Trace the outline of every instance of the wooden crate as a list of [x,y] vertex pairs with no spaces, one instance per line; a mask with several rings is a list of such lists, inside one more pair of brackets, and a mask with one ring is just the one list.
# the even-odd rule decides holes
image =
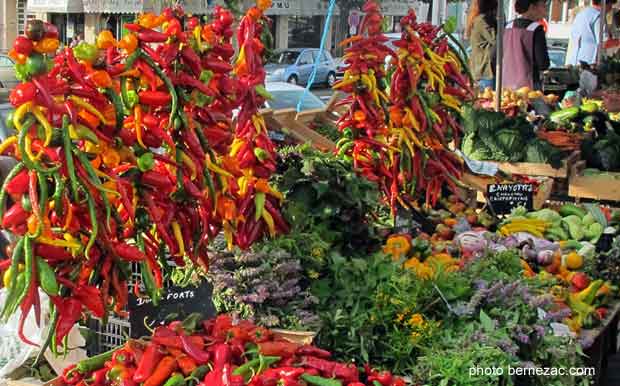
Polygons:
[[276,130],[284,132],[290,135],[299,142],[304,143],[308,142],[313,146],[324,151],[334,151],[336,147],[334,142],[311,129],[307,126],[307,122],[312,122],[317,113],[322,114],[325,110],[317,110],[305,111],[298,114],[295,108],[274,110],[265,110],[261,111],[266,122],[267,126],[270,130]]
[[572,152],[563,162],[561,168],[555,169],[549,164],[535,163],[519,162],[515,163],[505,162],[499,162],[487,161],[498,165],[499,170],[507,174],[514,174],[532,176],[543,176],[555,178],[567,178],[569,175],[570,169],[572,165],[580,159],[580,152]]
[[586,167],[586,161],[578,161],[571,169],[569,179],[568,195],[577,199],[582,198],[586,198],[598,200],[615,201],[620,201],[620,172],[609,172],[599,175],[586,176],[582,173]]
[[[486,202],[485,196],[487,189],[487,185],[498,183],[498,180],[494,177],[476,175],[469,173],[465,173],[461,179],[461,182],[470,187],[477,192],[477,202]],[[533,200],[533,206],[535,210],[542,208],[546,201],[550,198],[553,188],[554,182],[553,178],[545,177],[540,177],[541,181],[538,187],[538,190]]]

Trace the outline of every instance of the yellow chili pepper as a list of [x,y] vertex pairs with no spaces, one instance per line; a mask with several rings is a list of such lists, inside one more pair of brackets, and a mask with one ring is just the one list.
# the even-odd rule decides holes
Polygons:
[[55,246],[60,247],[65,247],[75,249],[79,249],[82,245],[77,242],[73,241],[62,240],[54,238],[50,238],[42,236],[41,236],[36,239],[38,243]]
[[185,165],[190,169],[190,174],[191,172],[190,178],[192,181],[196,179],[197,175],[197,168],[193,160],[184,152],[180,150],[179,150],[182,162]]
[[221,168],[215,164],[210,160],[210,156],[205,158],[205,163],[208,169],[214,172],[222,175],[226,177],[233,177],[233,175],[227,171]]
[[101,121],[106,125],[110,125],[114,123],[106,120],[102,113],[96,108],[88,102],[80,97],[73,95],[69,95],[69,99],[79,106],[83,108],[90,113],[94,115]]
[[227,243],[227,246],[228,250],[232,250],[233,246],[233,229],[229,221],[223,221],[224,236]]
[[30,101],[23,104],[16,109],[14,114],[13,117],[13,123],[16,128],[18,132],[22,130],[22,122],[21,124],[22,119],[26,113],[30,112],[32,105],[32,101]]
[[59,40],[54,38],[46,38],[34,43],[33,49],[37,52],[43,54],[50,54],[56,52],[60,44]]
[[102,30],[98,35],[96,41],[97,48],[102,49],[106,49],[114,46],[117,44],[116,40],[112,34],[111,31],[107,30]]
[[0,154],[3,154],[8,148],[17,143],[17,136],[13,135],[4,140],[0,145]]
[[177,242],[179,247],[179,251],[178,255],[180,256],[184,256],[185,254],[185,247],[180,226],[175,220],[171,224],[173,232],[173,234]]
[[265,209],[262,213],[262,217],[267,225],[268,227],[269,233],[271,237],[275,237],[276,233],[275,224],[273,218],[270,213],[266,210]]
[[39,160],[43,153],[42,151],[38,152],[39,153],[35,156],[32,152],[31,144],[31,140],[30,136],[26,135],[25,140],[25,150],[28,157],[34,160]]
[[38,106],[33,106],[32,111],[39,123],[43,126],[45,133],[45,137],[43,146],[47,147],[51,141],[52,137],[52,130],[53,130],[51,125]]

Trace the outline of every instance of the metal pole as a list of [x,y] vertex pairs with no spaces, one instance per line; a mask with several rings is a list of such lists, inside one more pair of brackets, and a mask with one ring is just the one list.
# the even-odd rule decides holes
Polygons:
[[497,21],[496,48],[496,80],[495,89],[496,99],[496,103],[495,107],[496,111],[501,111],[502,89],[502,82],[503,60],[503,34],[505,22],[504,15],[504,4],[503,0],[498,0]]
[[607,0],[602,0],[601,6],[600,17],[599,41],[598,43],[599,45],[597,55],[597,64],[600,65],[603,56],[604,44],[604,33],[606,29],[605,27],[607,23],[606,10]]

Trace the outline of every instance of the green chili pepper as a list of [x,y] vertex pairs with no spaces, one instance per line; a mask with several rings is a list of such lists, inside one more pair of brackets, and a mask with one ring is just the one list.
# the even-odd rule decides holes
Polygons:
[[138,49],[136,51],[140,52],[140,56],[156,73],[164,82],[170,93],[172,98],[171,103],[169,122],[168,126],[169,128],[173,127],[174,120],[178,112],[178,96],[174,86],[169,78],[155,62],[145,53],[142,50]]
[[27,212],[31,212],[32,211],[32,207],[29,196],[30,195],[24,194],[21,199],[21,204],[23,209]]
[[5,305],[3,309],[2,318],[4,322],[15,312],[21,301],[21,296],[24,292],[26,284],[25,272],[19,272],[16,276],[16,282],[11,288],[6,300]]
[[51,318],[47,333],[46,338],[41,348],[38,353],[32,366],[36,368],[38,363],[40,362],[47,348],[48,348],[49,346],[53,354],[56,349],[56,345],[55,344],[50,347],[54,334],[59,318],[59,314],[54,305],[50,298],[50,316]]
[[124,71],[127,71],[133,68],[135,62],[140,56],[140,51],[142,50],[136,49],[132,54],[128,56],[126,61]]
[[184,192],[183,177],[183,171],[181,166],[182,164],[181,150],[179,146],[176,147],[175,156],[175,160],[178,166],[177,165],[176,171],[177,187],[177,191],[180,195]]
[[37,256],[36,259],[37,267],[37,271],[41,288],[50,296],[54,296],[58,295],[59,291],[59,286],[54,271],[46,261],[42,258]]
[[75,131],[76,136],[77,135],[78,139],[84,139],[89,141],[96,145],[99,144],[99,139],[95,133],[87,127],[83,125],[79,124],[74,127]]
[[106,226],[110,229],[111,206],[108,198],[106,194],[107,193],[118,195],[119,193],[112,190],[106,188],[101,185],[99,178],[96,173],[86,154],[82,152],[78,149],[74,148],[74,152],[86,170],[91,180],[91,182],[97,189],[100,193],[106,212]]
[[76,365],[76,370],[83,374],[102,368],[106,362],[110,360],[115,351],[117,351],[120,347],[108,351],[81,361]]
[[46,168],[42,166],[37,162],[29,158],[28,154],[26,152],[25,143],[28,132],[31,125],[34,124],[34,119],[32,116],[28,116],[25,121],[22,128],[21,132],[19,133],[18,144],[23,163],[25,164],[28,169],[33,169],[41,173],[49,174],[54,172],[60,168],[60,164],[57,165],[50,168]]
[[12,314],[11,309],[13,306],[12,301],[16,299],[18,294],[21,294],[21,291],[18,292],[18,276],[22,273],[19,273],[19,264],[24,256],[24,242],[25,237],[21,237],[17,242],[13,250],[10,269],[12,273],[9,290],[9,293],[6,300],[0,316],[4,319]]
[[90,250],[94,244],[97,237],[98,231],[98,225],[96,209],[94,200],[89,191],[86,187],[82,185],[82,187],[85,193],[89,212],[89,216],[92,226],[90,237],[85,248],[85,256],[90,260]]
[[115,126],[116,130],[118,131],[122,129],[124,119],[123,102],[120,97],[114,89],[110,88],[106,88],[105,93],[109,98],[114,106],[116,119]]
[[73,52],[76,58],[80,60],[85,61],[89,63],[94,63],[97,59],[99,55],[99,51],[95,45],[84,42],[80,42],[75,48],[74,46]]
[[273,98],[272,94],[267,91],[264,85],[260,84],[254,87],[257,94],[265,98],[266,99],[273,99]]
[[139,169],[143,172],[147,171],[152,169],[154,165],[154,158],[152,153],[151,152],[147,152],[143,154],[137,159],[137,164]]
[[202,70],[199,77],[199,80],[205,84],[208,85],[214,74],[211,70]]
[[123,103],[126,109],[131,110],[139,101],[139,96],[135,90],[127,90],[127,81],[128,81],[127,77],[121,77],[121,94]]
[[14,66],[14,70],[17,80],[22,81],[20,82],[25,82],[29,80],[30,76],[28,72],[27,67],[25,63],[21,64],[17,62]]
[[54,173],[53,175],[55,183],[54,193],[52,197],[54,204],[54,209],[57,215],[61,216],[64,214],[64,210],[62,200],[62,196],[65,187],[65,183],[63,177],[58,173]]
[[77,201],[79,197],[78,194],[78,180],[77,180],[73,156],[72,151],[73,146],[72,142],[70,138],[68,126],[69,122],[69,119],[67,115],[63,115],[62,121],[63,139],[63,144],[67,167],[67,171],[69,176],[70,184],[71,189],[74,201]]
[[36,263],[34,259],[34,250],[31,238],[28,236],[24,236],[24,266],[25,266],[23,274],[24,274],[24,287],[20,293],[19,293],[16,301],[16,305],[19,305],[26,297],[32,283],[33,279],[32,275],[33,271],[33,267]]
[[0,218],[2,218],[4,214],[6,205],[7,197],[8,199],[8,194],[6,190],[9,183],[18,174],[22,171],[25,165],[21,161],[13,167],[5,179],[3,183],[2,187],[0,191]]
[[40,53],[32,52],[28,57],[25,64],[25,68],[26,76],[36,76],[45,73],[47,70],[47,63],[43,55],[39,54]]
[[321,386],[342,386],[342,382],[336,379],[331,379],[312,375],[305,373],[301,375],[301,379],[312,385]]
[[[143,283],[148,294],[154,306],[158,306],[159,301],[161,296],[161,290],[156,286],[155,280],[146,260],[140,263],[140,270]],[[141,234],[136,234],[136,243],[139,248],[143,253],[145,249],[144,245],[144,241]]]
[[181,386],[185,385],[185,380],[182,374],[178,373],[174,373],[164,384],[164,386]]
[[238,375],[243,376],[246,382],[250,379],[253,375],[258,374],[268,367],[272,364],[277,362],[282,358],[278,356],[265,356],[259,355],[259,357],[251,360],[242,365],[238,367],[233,371],[233,375]]
[[264,192],[257,192],[255,196],[255,220],[258,221],[262,216],[265,204],[265,202],[266,196]]

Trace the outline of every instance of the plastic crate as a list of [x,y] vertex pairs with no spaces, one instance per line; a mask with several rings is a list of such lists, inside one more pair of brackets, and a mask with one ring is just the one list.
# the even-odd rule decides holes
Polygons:
[[114,317],[110,316],[106,324],[103,324],[101,320],[92,318],[88,321],[88,328],[93,332],[87,350],[88,355],[91,356],[108,351],[124,344],[130,335],[131,327],[128,319]]

